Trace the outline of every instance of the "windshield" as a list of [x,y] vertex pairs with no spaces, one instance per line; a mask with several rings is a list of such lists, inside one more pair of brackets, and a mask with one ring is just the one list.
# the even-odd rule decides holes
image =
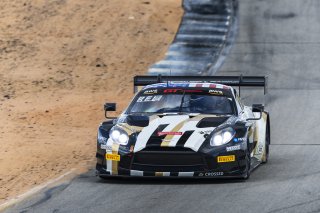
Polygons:
[[138,95],[128,109],[127,113],[187,113],[219,114],[234,114],[232,98],[229,98],[220,94],[221,95],[213,95],[203,91],[196,93],[192,91],[187,92],[181,89],[180,94],[172,93],[165,93],[147,94],[143,93]]

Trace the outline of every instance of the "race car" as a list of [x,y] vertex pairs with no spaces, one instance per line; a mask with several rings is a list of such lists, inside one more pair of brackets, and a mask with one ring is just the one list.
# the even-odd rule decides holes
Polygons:
[[254,76],[136,76],[134,80],[135,96],[127,108],[117,119],[108,117],[107,112],[116,110],[116,103],[106,103],[104,107],[107,120],[101,123],[98,129],[96,159],[97,157],[96,174],[103,179],[112,176],[159,177],[188,177],[211,178],[235,178],[248,179],[252,170],[259,165],[268,162],[270,138],[270,122],[269,113],[265,111],[263,104],[254,104],[250,107],[243,104],[239,95],[241,87],[263,87],[266,92],[266,78]]

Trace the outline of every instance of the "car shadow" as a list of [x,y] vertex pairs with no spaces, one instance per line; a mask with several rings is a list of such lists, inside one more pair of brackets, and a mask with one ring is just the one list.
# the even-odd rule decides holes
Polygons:
[[200,184],[223,184],[238,183],[245,182],[245,180],[237,178],[230,178],[226,179],[222,178],[221,179],[215,178],[202,178],[192,177],[188,178],[184,177],[108,177],[104,179],[100,178],[95,175],[95,170],[93,169],[88,172],[84,174],[79,175],[75,180],[88,182],[93,182],[101,184],[112,184],[143,185],[177,185]]
[[244,180],[240,179],[226,179],[200,178],[171,178],[145,177],[141,178],[135,177],[112,177],[105,179],[100,179],[99,177],[95,177],[97,178],[96,182],[103,184],[116,184],[137,185],[182,185],[209,184],[223,184],[238,183],[245,182]]

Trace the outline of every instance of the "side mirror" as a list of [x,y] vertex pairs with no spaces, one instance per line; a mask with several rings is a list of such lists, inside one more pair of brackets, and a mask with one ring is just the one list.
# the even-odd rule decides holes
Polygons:
[[264,110],[264,106],[261,104],[253,104],[252,107],[252,111],[253,113],[257,112],[255,113],[260,113],[260,114],[258,118],[248,118],[247,121],[254,120],[260,120],[262,117],[262,113]]
[[115,119],[111,117],[109,117],[107,116],[107,112],[110,111],[116,111],[116,103],[105,103],[104,105],[105,117],[109,119]]
[[116,111],[116,103],[105,103],[104,106],[104,111]]
[[264,111],[264,106],[261,104],[253,104],[252,107],[252,112],[260,112]]

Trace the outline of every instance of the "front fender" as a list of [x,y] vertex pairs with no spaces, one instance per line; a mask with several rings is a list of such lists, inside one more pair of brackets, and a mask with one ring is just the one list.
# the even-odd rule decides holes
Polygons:
[[254,157],[258,159],[258,160],[262,160],[262,156],[263,156],[266,144],[266,130],[269,124],[268,123],[268,117],[269,117],[267,112],[262,112],[262,116],[261,119],[256,121],[256,124],[254,134],[254,141],[258,142],[254,150],[253,151]]

